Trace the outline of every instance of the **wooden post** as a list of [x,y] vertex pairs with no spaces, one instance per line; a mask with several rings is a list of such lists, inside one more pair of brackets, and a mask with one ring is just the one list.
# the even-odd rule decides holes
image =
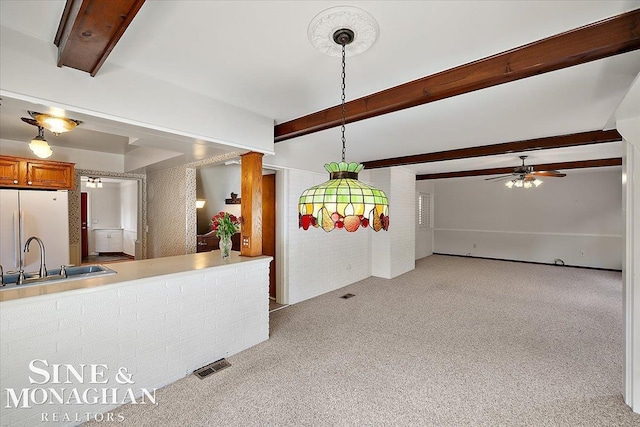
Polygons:
[[242,155],[241,170],[241,213],[243,220],[241,234],[241,255],[246,256],[258,256],[262,255],[262,161],[263,153],[250,152]]

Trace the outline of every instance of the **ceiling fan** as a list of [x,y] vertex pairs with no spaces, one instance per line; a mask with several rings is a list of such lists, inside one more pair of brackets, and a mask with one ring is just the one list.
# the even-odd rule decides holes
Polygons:
[[522,161],[522,165],[516,167],[512,173],[505,175],[484,179],[488,181],[501,181],[506,179],[510,179],[505,185],[510,188],[516,187],[517,188],[530,188],[534,186],[537,187],[544,182],[537,178],[540,176],[551,177],[565,177],[565,174],[555,170],[538,171],[534,171],[533,166],[529,166],[525,165],[525,159],[529,156],[519,156]]

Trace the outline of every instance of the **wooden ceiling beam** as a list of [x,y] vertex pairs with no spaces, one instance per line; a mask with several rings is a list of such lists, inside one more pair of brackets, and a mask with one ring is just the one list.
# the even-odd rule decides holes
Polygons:
[[67,0],[54,42],[58,49],[58,67],[66,66],[87,72],[94,77],[146,0]]
[[[346,102],[346,124],[482,89],[632,51],[640,48],[640,9],[628,12],[491,56],[354,100]],[[275,126],[275,142],[279,142],[341,125],[341,106],[337,105]]]
[[623,137],[614,129],[605,131],[600,130],[518,141],[444,151],[362,162],[366,169],[407,165],[488,156],[523,152],[547,149],[572,147],[586,145],[620,141]]
[[[591,168],[613,166],[618,166],[622,164],[622,158],[611,158],[605,159],[579,161],[556,163],[552,163],[526,166],[533,166],[534,170],[540,171],[549,170],[563,170],[585,168]],[[515,167],[504,167],[502,168],[496,168],[473,170],[462,171],[442,173],[426,174],[420,174],[416,176],[416,180],[425,180],[440,179],[464,177],[507,174],[513,173]]]

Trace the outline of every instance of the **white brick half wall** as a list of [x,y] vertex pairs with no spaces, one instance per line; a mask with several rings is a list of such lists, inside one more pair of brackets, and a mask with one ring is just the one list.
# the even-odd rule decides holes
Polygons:
[[[55,425],[77,425],[73,414],[100,413],[114,409],[120,404],[54,404],[34,405],[30,408],[6,408],[8,400],[7,389],[13,389],[18,395],[22,389],[76,388],[80,395],[88,388],[116,388],[121,392],[131,387],[138,398],[141,389],[151,390],[162,387],[189,374],[195,369],[221,358],[232,355],[268,339],[269,330],[268,313],[269,259],[261,259],[236,265],[220,266],[103,286],[0,302],[0,358],[1,418],[3,426],[39,425],[42,420],[42,413],[72,414],[70,422]],[[30,384],[29,376],[39,379],[28,366],[33,359],[45,360],[50,364],[69,364],[74,366],[98,364],[105,365],[107,384],[90,384],[86,367],[84,383],[74,380],[71,384]],[[119,368],[126,368],[134,384],[119,384],[114,380]]]

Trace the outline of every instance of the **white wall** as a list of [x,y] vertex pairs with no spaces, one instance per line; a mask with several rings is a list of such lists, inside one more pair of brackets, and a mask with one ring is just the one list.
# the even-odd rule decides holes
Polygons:
[[35,101],[77,112],[185,136],[265,153],[273,153],[273,120],[251,112],[116,65],[107,62],[96,77],[68,67],[56,67],[57,47],[50,41],[41,40],[2,26],[0,30],[0,73],[2,77],[1,94],[29,101]]
[[[416,260],[433,254],[433,243],[434,233],[432,225],[433,225],[433,219],[431,220],[431,224],[418,225],[418,198],[419,194],[430,194],[432,205],[433,202],[434,185],[432,181],[416,181],[416,230],[415,253],[415,258]],[[431,206],[429,215],[433,215],[433,206]]]
[[543,178],[544,183],[540,187],[532,189],[509,189],[501,183],[488,182],[478,177],[435,181],[434,211],[435,215],[435,252],[440,253],[551,263],[558,257],[568,265],[620,269],[622,265],[623,237],[621,179],[621,168],[616,167],[588,170],[571,170],[565,178]]
[[370,238],[372,231],[367,229],[360,229],[352,233],[341,230],[326,232],[321,229],[310,228],[306,231],[298,227],[298,211],[297,206],[300,194],[306,189],[328,180],[328,175],[294,170],[288,170],[283,179],[286,189],[283,193],[287,195],[286,218],[283,240],[283,254],[286,261],[286,272],[282,272],[288,280],[288,303],[293,304],[345,286],[371,276]]
[[90,203],[91,217],[90,215],[91,228],[95,229],[106,228],[121,228],[121,204],[120,187],[118,183],[104,183],[102,188],[83,188],[90,196]]
[[81,191],[87,193],[88,197],[87,216],[88,214],[88,248],[89,254],[95,254],[95,238],[94,229],[117,228],[121,228],[120,193],[120,186],[116,183],[104,183],[102,188],[87,188],[85,182],[81,183]]
[[624,140],[623,165],[623,203],[625,230],[625,256],[623,266],[623,304],[625,316],[625,355],[624,359],[625,373],[625,385],[623,394],[625,401],[635,413],[640,413],[640,74],[616,111],[616,126]]
[[[399,167],[370,170],[368,175],[373,185],[385,192],[389,200],[389,215],[390,223],[388,231],[373,232],[371,244],[372,265],[371,274],[374,276],[391,279],[405,273],[415,268],[415,241],[416,237],[415,224],[415,199],[416,195],[415,178],[415,172],[410,169]],[[363,173],[363,178],[367,176]]]
[[240,165],[213,165],[215,166],[200,167],[196,170],[197,188],[197,198],[207,200],[204,208],[198,209],[197,215],[198,227],[198,234],[204,234],[210,230],[209,223],[212,216],[222,211],[228,212],[237,216],[241,215],[240,205],[226,205],[225,200],[229,198],[231,192],[237,193],[241,199],[241,169]]

